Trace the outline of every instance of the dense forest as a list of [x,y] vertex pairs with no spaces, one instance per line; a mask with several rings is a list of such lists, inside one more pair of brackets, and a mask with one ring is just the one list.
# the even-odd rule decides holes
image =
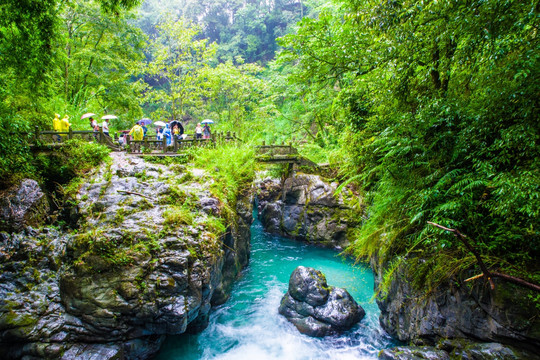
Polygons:
[[40,178],[40,167],[33,159],[28,148],[34,129],[51,129],[54,113],[69,115],[75,129],[88,129],[88,124],[79,117],[86,112],[117,114],[114,130],[129,129],[138,118],[180,119],[191,130],[199,119],[213,118],[220,130],[237,130],[246,142],[273,141],[295,141],[308,158],[334,166],[336,179],[345,184],[353,184],[363,196],[366,215],[348,252],[358,258],[376,256],[381,261],[408,262],[416,268],[415,284],[429,289],[448,277],[477,265],[475,258],[453,234],[429,225],[428,221],[465,233],[491,269],[540,283],[540,122],[538,118],[540,91],[540,53],[539,48],[540,3],[532,0],[462,0],[434,1],[408,0],[278,0],[274,1],[240,0],[169,1],[107,0],[6,0],[0,7],[0,177],[4,188],[22,177]]

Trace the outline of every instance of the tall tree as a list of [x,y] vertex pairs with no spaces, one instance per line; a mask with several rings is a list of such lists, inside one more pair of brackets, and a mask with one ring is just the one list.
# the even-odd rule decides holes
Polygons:
[[196,40],[200,28],[185,19],[174,20],[170,17],[165,17],[157,27],[158,35],[151,42],[151,58],[145,70],[146,80],[152,83],[152,88],[148,87],[145,96],[146,101],[157,108],[153,111],[157,116],[172,119],[181,119],[188,114],[190,110],[199,106],[202,100],[201,89],[199,78],[199,71],[207,66],[213,61],[216,48],[215,44],[209,44],[207,40]]

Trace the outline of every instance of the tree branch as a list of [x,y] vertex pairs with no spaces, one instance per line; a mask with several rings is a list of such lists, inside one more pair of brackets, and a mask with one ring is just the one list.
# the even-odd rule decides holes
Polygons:
[[491,289],[494,290],[495,286],[492,279],[492,275],[485,264],[481,258],[479,253],[472,247],[466,238],[466,236],[462,234],[457,230],[448,228],[432,222],[428,221],[427,223],[434,226],[439,228],[453,233],[465,246],[476,258],[481,269],[485,277],[486,277],[490,284]]

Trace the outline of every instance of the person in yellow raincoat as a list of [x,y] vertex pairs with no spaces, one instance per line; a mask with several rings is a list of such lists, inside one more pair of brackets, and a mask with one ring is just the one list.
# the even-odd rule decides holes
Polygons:
[[[138,122],[136,122],[136,123],[133,127],[128,134],[128,135],[132,136],[132,140],[136,141],[140,141],[143,140],[144,135],[144,131],[142,127],[140,126]],[[140,148],[140,143],[134,143],[133,151],[138,151]]]
[[[71,125],[68,120],[69,118],[68,114],[67,116],[66,114],[62,119],[59,124],[59,131],[62,132],[69,132],[69,129]],[[64,140],[67,136],[67,134],[61,134],[61,135]]]
[[[59,132],[60,130],[60,122],[61,124],[60,116],[59,114],[55,114],[55,118],[53,120],[53,129],[55,132]],[[60,135],[55,134],[54,136],[53,134],[53,141],[60,142],[61,140],[61,139]]]

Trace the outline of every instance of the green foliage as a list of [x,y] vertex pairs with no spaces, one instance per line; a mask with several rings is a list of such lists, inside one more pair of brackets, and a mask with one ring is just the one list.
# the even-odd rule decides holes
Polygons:
[[174,205],[164,211],[163,215],[164,219],[164,226],[176,227],[182,225],[193,225],[194,221],[194,215],[188,207],[182,206],[176,206]]
[[126,266],[132,264],[139,259],[145,257],[149,257],[159,249],[159,244],[155,235],[151,234],[147,231],[143,234],[135,234],[127,232],[123,232],[121,237],[114,237],[110,236],[103,230],[92,229],[76,236],[74,241],[70,246],[74,256],[73,261],[76,270],[84,273],[86,272],[95,273],[112,271],[117,268]]
[[286,48],[278,63],[284,66],[296,65],[289,78],[301,95],[311,97],[310,105],[327,105],[304,124],[319,127],[314,139],[321,148],[333,150],[332,160],[340,165],[341,177],[359,182],[369,205],[367,220],[357,234],[358,238],[349,250],[359,257],[377,255],[382,262],[406,254],[414,249],[430,260],[428,265],[408,259],[423,275],[416,283],[420,286],[435,284],[437,280],[473,265],[469,253],[453,235],[425,224],[431,221],[459,230],[469,236],[475,247],[492,265],[513,274],[521,267],[521,276],[527,277],[539,270],[536,260],[540,254],[540,162],[540,125],[537,118],[539,92],[538,11],[533,3],[497,0],[462,2],[457,1],[423,2],[412,0],[393,2],[342,0],[322,10],[318,19],[303,19],[297,34],[285,37],[281,43]]
[[82,140],[74,139],[66,141],[65,145],[53,154],[41,155],[35,158],[35,166],[40,175],[46,179],[54,179],[55,182],[62,184],[67,183],[74,178],[82,175],[95,168],[108,158],[110,149],[100,144],[87,142]]
[[33,173],[34,169],[31,163],[28,145],[30,141],[31,124],[12,112],[6,109],[0,103],[0,110],[6,110],[0,118],[0,152],[3,156],[0,156],[0,188],[8,186],[20,177],[26,177]]
[[231,216],[236,205],[238,195],[249,186],[254,178],[254,151],[252,147],[248,145],[236,146],[230,145],[212,149],[213,148],[201,149],[195,156],[195,164],[204,168],[215,181],[211,186],[211,191],[220,201],[226,216]]
[[145,91],[145,100],[152,109],[154,118],[177,119],[182,119],[189,109],[199,106],[202,100],[199,71],[212,61],[215,51],[215,44],[208,44],[207,40],[197,40],[199,28],[189,21],[182,18],[174,20],[171,15],[166,15],[156,27],[157,35],[150,43],[151,51],[149,63],[141,71],[154,85],[151,91]]

